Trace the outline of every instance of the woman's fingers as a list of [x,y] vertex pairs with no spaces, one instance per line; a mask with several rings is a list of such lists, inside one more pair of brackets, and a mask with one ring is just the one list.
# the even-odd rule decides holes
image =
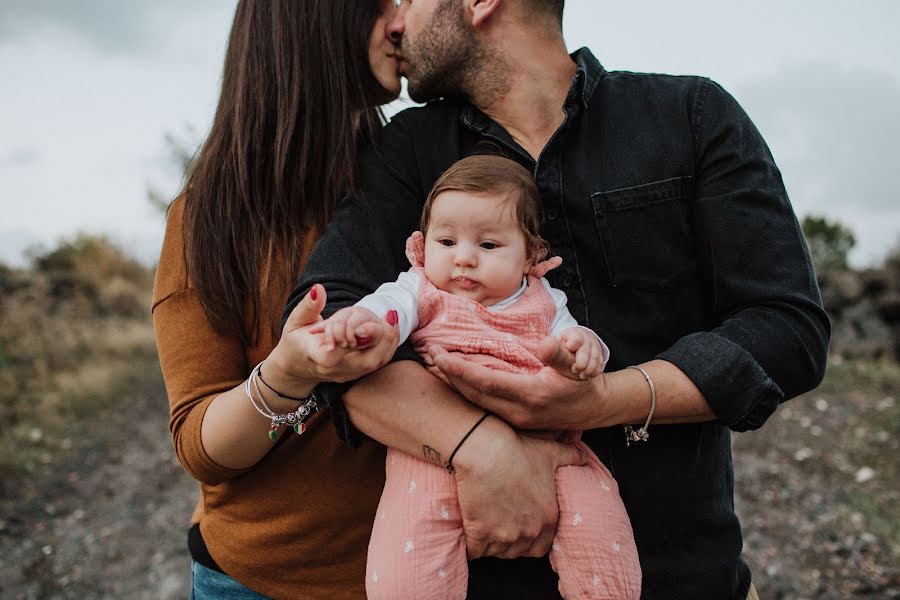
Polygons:
[[289,315],[285,323],[284,331],[289,332],[309,325],[315,323],[321,319],[321,314],[326,302],[326,293],[323,286],[316,284],[311,289],[309,293],[294,308]]
[[[333,317],[325,322],[324,343],[312,352],[319,380],[340,382],[356,379],[380,368],[390,360],[396,350],[399,338],[398,328],[383,321],[367,322],[349,334],[357,344],[355,348],[342,343],[347,332],[347,320]],[[367,343],[363,348],[357,340],[361,334]],[[332,334],[336,343],[332,345],[327,341]]]

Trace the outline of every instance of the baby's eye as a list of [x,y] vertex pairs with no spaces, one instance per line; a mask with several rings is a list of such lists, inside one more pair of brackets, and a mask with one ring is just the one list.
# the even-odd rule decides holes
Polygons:
[[492,242],[483,242],[479,245],[484,249],[489,250],[495,249],[498,245],[496,243]]
[[455,245],[454,241],[449,239],[442,239],[438,242],[444,246],[449,247]]

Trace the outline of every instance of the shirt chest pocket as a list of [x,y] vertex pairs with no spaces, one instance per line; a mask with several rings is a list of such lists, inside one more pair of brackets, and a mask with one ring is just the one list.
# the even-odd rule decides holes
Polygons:
[[691,187],[691,176],[685,176],[609,191],[597,192],[590,195],[599,239],[610,281],[613,286],[654,291],[662,291],[673,289],[696,272],[697,262],[688,201]]

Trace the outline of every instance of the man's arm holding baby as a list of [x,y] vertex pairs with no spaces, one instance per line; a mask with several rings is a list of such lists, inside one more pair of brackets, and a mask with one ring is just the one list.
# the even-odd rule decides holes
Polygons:
[[[647,382],[639,371],[628,369],[612,373],[603,373],[610,351],[593,330],[579,325],[566,307],[567,299],[565,293],[551,286],[543,277],[541,282],[555,303],[556,311],[549,335],[540,346],[537,354],[546,367],[533,375],[501,373],[437,350],[430,355],[434,363],[467,399],[499,416],[516,428],[523,429],[578,430],[645,422],[651,408],[651,393]],[[656,405],[653,417],[654,424],[712,421],[716,417],[700,392],[687,376],[671,363],[657,360],[641,365],[655,383]]]
[[[490,556],[543,556],[548,552],[554,534],[558,511],[554,486],[534,484],[543,481],[552,482],[557,467],[569,464],[583,464],[584,458],[574,447],[520,435],[499,419],[493,418],[484,421],[461,443],[466,434],[485,412],[465,401],[452,389],[415,362],[399,360],[364,378],[344,395],[344,407],[359,430],[389,446],[445,467],[454,451],[453,464],[464,522],[469,557]],[[386,321],[391,326],[400,322],[400,344],[417,323],[417,312],[407,300],[410,294],[414,300],[418,281],[399,281],[382,287],[352,307],[343,308],[318,326],[325,345],[364,349],[368,330]]]
[[[515,427],[523,429],[591,429],[623,424],[643,423],[649,414],[651,403],[649,386],[641,373],[633,369],[625,369],[582,380],[571,376],[572,355],[559,338],[549,336],[540,344],[539,357],[546,366],[533,375],[512,374],[491,370],[439,351],[431,353],[432,361],[468,400],[499,416]],[[657,401],[653,422],[659,424],[698,422],[714,420],[715,415],[692,381],[677,366],[662,360],[655,360],[639,365],[649,374],[655,385]]]
[[[574,446],[520,435],[498,418],[489,418],[476,428],[460,447],[453,459],[469,557],[494,556],[505,558],[547,555],[556,527],[558,512],[554,479],[556,467],[572,464],[584,464],[585,459]],[[483,410],[463,400],[460,395],[417,363],[402,361],[392,363],[363,379],[344,394],[344,407],[359,430],[389,446],[443,466],[464,436],[483,414]]]

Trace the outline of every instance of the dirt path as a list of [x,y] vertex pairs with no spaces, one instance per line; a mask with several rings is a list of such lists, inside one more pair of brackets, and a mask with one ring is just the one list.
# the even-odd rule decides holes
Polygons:
[[[737,506],[745,527],[745,554],[763,598],[786,600],[866,598],[900,599],[900,544],[896,508],[900,503],[898,471],[898,407],[890,391],[876,385],[862,391],[822,391],[797,399],[781,409],[762,431],[735,436]],[[90,441],[26,477],[6,479],[0,485],[0,597],[13,599],[102,598],[154,599],[187,598],[189,561],[185,547],[185,524],[196,499],[196,486],[175,463],[168,436],[162,390],[157,385],[134,398],[127,416],[98,422]]]
[[157,387],[137,396],[129,406],[128,419],[109,417],[92,428],[94,437],[82,448],[24,478],[4,482],[0,488],[0,597],[13,599],[78,599],[101,598],[162,600],[188,597],[189,558],[185,546],[185,524],[197,498],[196,484],[184,474],[174,458],[167,431],[165,402],[162,390]]

